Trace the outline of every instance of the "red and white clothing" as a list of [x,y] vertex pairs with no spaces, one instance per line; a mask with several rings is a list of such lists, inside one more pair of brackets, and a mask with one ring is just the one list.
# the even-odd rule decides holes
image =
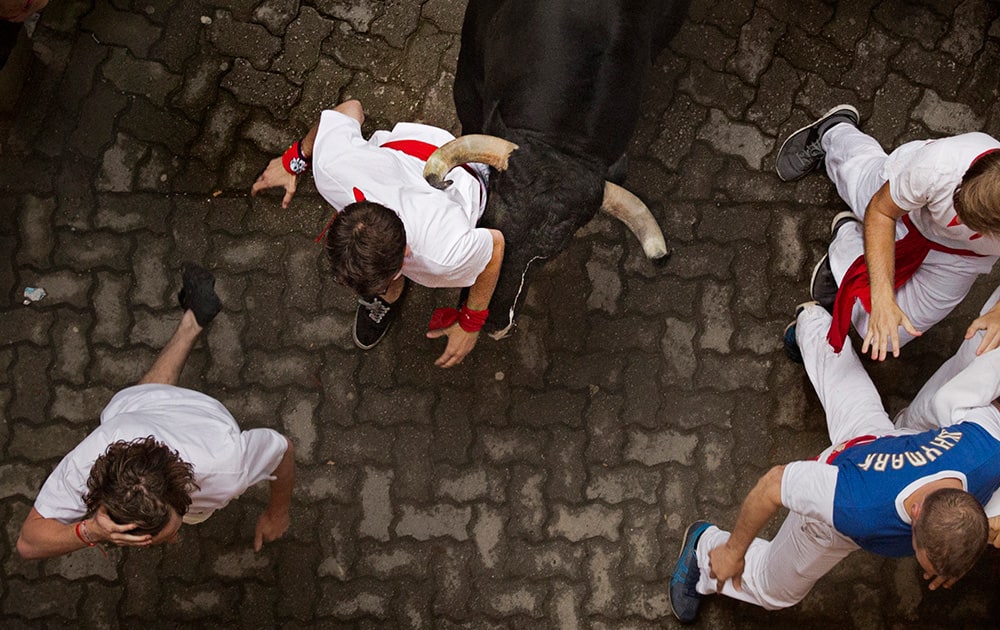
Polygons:
[[[485,191],[482,180],[462,168],[455,168],[447,175],[454,183],[445,190],[437,190],[423,179],[424,159],[408,153],[404,141],[416,141],[438,147],[453,139],[453,135],[443,129],[416,123],[399,123],[390,131],[376,131],[368,141],[362,136],[360,124],[354,119],[337,111],[329,110],[322,113],[313,151],[313,174],[318,192],[337,210],[363,199],[381,204],[396,213],[403,223],[410,252],[404,260],[403,275],[421,285],[433,288],[466,287],[473,285],[492,257],[492,237],[488,230],[475,227],[485,207]],[[382,146],[391,143],[404,148],[399,150]]]
[[[888,417],[875,388],[851,346],[836,354],[825,339],[832,317],[819,306],[805,308],[797,320],[796,337],[809,376],[826,413],[831,445],[813,461],[797,461],[784,466],[780,501],[790,512],[772,541],[756,538],[746,552],[741,591],[736,591],[728,580],[720,592],[710,574],[709,551],[727,542],[729,533],[713,526],[704,531],[696,549],[700,574],[697,591],[702,594],[719,593],[773,610],[793,606],[806,596],[814,584],[841,560],[860,547],[855,540],[840,532],[834,524],[846,498],[838,485],[843,453],[868,448],[890,453],[897,436],[915,436],[935,427],[896,427]],[[921,486],[941,478],[957,478],[971,492],[962,464],[966,458],[947,459],[954,453],[946,445],[937,461],[943,469],[923,476],[920,467],[911,467],[906,482],[890,474],[880,477],[877,468],[866,479],[872,496],[888,497],[881,511],[895,514],[893,521],[912,524],[902,502]],[[966,401],[955,400],[964,410],[944,425],[976,424],[990,436],[992,458],[1000,457],[1000,411],[990,405],[974,406],[978,396]],[[843,449],[845,442],[863,436],[887,439]],[[853,501],[864,500],[866,493],[854,489]],[[880,534],[878,524],[872,522],[870,535]],[[841,451],[840,461],[829,459],[837,451]],[[989,511],[996,502],[996,498],[986,506]]]
[[[949,248],[973,252],[981,256],[966,256],[931,250],[910,280],[896,290],[896,302],[918,330],[925,331],[945,317],[965,296],[978,275],[989,273],[1000,254],[1000,240],[976,234],[958,221],[953,204],[953,195],[967,169],[984,152],[1000,148],[1000,142],[985,134],[976,132],[935,140],[908,142],[887,155],[878,142],[852,125],[842,124],[829,129],[822,138],[827,172],[842,198],[862,221],[867,207],[875,193],[887,182],[893,202],[907,212],[914,226],[929,240]],[[855,259],[864,254],[863,224],[851,223],[841,227],[829,249],[830,266],[839,286]],[[868,313],[860,303],[855,303],[851,318],[855,328],[862,336],[867,332]],[[902,220],[896,224],[896,242],[908,233]],[[899,331],[901,345],[913,339],[902,327]]]
[[101,414],[101,424],[58,464],[41,488],[34,505],[41,516],[68,523],[82,519],[87,511],[82,497],[87,493],[87,481],[94,463],[110,444],[120,440],[129,441],[150,436],[177,452],[182,460],[192,465],[195,481],[201,488],[191,493],[192,503],[183,519],[188,525],[201,522],[239,496],[249,487],[263,480],[271,480],[287,448],[287,441],[282,435],[270,429],[253,429],[242,432],[233,417],[219,401],[195,391],[163,384],[145,384],[127,388],[116,394]]

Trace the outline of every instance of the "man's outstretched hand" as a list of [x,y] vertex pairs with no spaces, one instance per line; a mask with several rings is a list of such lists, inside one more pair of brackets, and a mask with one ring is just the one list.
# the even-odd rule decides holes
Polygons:
[[282,201],[282,208],[288,207],[296,191],[297,181],[297,176],[292,174],[285,170],[282,162],[282,158],[279,157],[272,160],[265,169],[252,186],[250,195],[255,196],[259,191],[275,187],[282,187],[286,191]]

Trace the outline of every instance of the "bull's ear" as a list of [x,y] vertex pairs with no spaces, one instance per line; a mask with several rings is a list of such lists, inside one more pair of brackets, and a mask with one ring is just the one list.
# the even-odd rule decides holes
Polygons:
[[647,206],[636,196],[624,188],[610,182],[605,182],[604,198],[601,209],[610,215],[620,220],[633,232],[640,242],[647,257],[653,260],[661,260],[669,254],[662,232]]
[[484,163],[500,171],[506,170],[510,154],[519,148],[516,144],[500,138],[487,135],[473,134],[459,137],[447,143],[435,151],[427,160],[423,174],[428,183],[437,188],[446,188],[452,181],[444,179],[445,175],[456,166],[471,162]]

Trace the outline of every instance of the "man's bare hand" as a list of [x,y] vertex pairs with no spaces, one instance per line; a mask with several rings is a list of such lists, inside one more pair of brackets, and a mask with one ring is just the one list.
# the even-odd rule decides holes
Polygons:
[[996,516],[989,519],[989,529],[988,540],[990,544],[996,548],[1000,548],[1000,516]]
[[259,191],[275,187],[283,187],[286,191],[282,201],[282,208],[287,208],[296,191],[297,180],[297,176],[292,174],[285,170],[281,158],[279,157],[272,160],[254,183],[251,190],[251,195],[255,196]]
[[872,360],[884,361],[890,348],[894,357],[898,358],[900,353],[899,330],[901,326],[911,335],[919,337],[922,333],[915,328],[905,313],[901,310],[893,298],[885,306],[878,306],[873,302],[867,330],[861,350],[861,354],[867,354],[870,347]]
[[978,331],[982,330],[986,332],[976,351],[977,356],[1000,347],[1000,309],[994,308],[975,319],[970,325],[965,334],[965,339],[971,339]]
[[103,505],[97,511],[94,516],[87,524],[87,531],[90,538],[95,542],[109,542],[118,546],[131,546],[140,547],[149,546],[153,540],[153,535],[134,535],[127,533],[136,528],[136,524],[119,525],[112,520]]
[[274,515],[270,510],[265,510],[258,519],[255,529],[254,546],[255,552],[259,552],[262,548],[264,542],[270,542],[281,538],[288,530],[290,523],[290,515],[286,509]]
[[477,343],[479,332],[468,332],[461,328],[457,322],[446,328],[427,332],[427,338],[438,338],[444,335],[448,336],[448,343],[444,352],[435,362],[437,367],[449,368],[461,363],[465,356],[469,354]]
[[739,592],[742,588],[742,575],[745,564],[744,554],[730,548],[727,543],[715,548],[709,552],[710,566],[710,577],[717,580],[717,591],[721,593],[724,583],[731,578],[733,586]]

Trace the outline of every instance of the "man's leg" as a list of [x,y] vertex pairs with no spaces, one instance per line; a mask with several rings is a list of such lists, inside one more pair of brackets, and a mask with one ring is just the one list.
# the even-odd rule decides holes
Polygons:
[[185,264],[183,272],[183,287],[177,297],[185,312],[174,334],[161,351],[148,372],[139,380],[139,384],[157,383],[171,385],[176,385],[187,358],[199,334],[214,318],[221,309],[221,303],[214,290],[215,278],[209,271],[196,265]]
[[737,591],[728,580],[720,592],[717,588],[717,581],[710,577],[709,552],[727,542],[730,533],[713,526],[706,530],[699,539],[696,551],[700,575],[697,590],[702,595],[718,593],[772,610],[793,606],[804,598],[815,583],[841,560],[859,547],[854,542],[840,534],[831,526],[791,512],[771,542],[756,538],[747,551],[742,579],[742,589]]
[[817,304],[803,309],[796,320],[796,340],[804,362],[805,369],[825,411],[831,444],[835,446],[855,437],[863,435],[883,435],[894,428],[884,409],[879,395],[851,345],[847,343],[839,354],[834,352],[826,338],[831,322],[831,315]]
[[[909,406],[898,414],[895,420],[898,427],[927,430],[950,425],[959,420],[952,412],[971,407],[989,404],[998,394],[998,380],[1000,376],[1000,353],[995,350],[977,357],[976,352],[986,331],[979,331],[970,339],[963,341],[955,355],[948,359],[931,377],[920,390]],[[980,316],[992,309],[1000,299],[1000,287],[997,287],[980,312]]]
[[883,165],[888,156],[876,140],[849,124],[839,124],[830,129],[822,136],[821,144],[826,153],[825,160],[827,174],[836,187],[839,195],[862,221],[866,209],[873,196],[886,181],[881,174]]
[[161,351],[147,373],[139,380],[138,384],[144,384],[155,383],[171,385],[176,385],[187,358],[202,328],[197,322],[194,313],[190,310],[186,310],[174,334]]

